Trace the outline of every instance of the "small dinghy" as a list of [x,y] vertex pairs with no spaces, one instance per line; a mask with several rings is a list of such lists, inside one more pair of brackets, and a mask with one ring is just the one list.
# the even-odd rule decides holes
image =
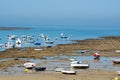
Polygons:
[[112,62],[116,64],[120,64],[120,59],[116,59],[112,60]]
[[43,49],[36,48],[33,50],[38,51],[42,50]]
[[25,68],[27,69],[31,69],[35,67],[36,65],[36,64],[31,62],[27,62],[25,63],[24,64]]
[[89,64],[85,63],[83,63],[80,61],[81,62],[77,61],[72,61],[71,63],[71,67],[76,68],[89,68]]
[[70,70],[62,70],[61,72],[64,74],[71,74],[75,75],[76,73],[76,71]]
[[35,71],[42,71],[46,70],[46,67],[35,67],[35,69],[34,67]]

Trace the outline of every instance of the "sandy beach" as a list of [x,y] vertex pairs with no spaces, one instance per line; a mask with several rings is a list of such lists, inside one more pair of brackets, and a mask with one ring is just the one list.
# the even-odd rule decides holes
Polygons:
[[[26,61],[17,60],[15,59],[22,58],[36,58],[40,59],[44,58],[44,56],[68,55],[68,56],[71,55],[83,56],[88,55],[94,55],[92,54],[96,51],[100,51],[99,52],[101,56],[112,57],[120,56],[120,55],[119,51],[117,54],[116,50],[120,50],[120,46],[119,48],[120,42],[120,37],[106,37],[104,38],[96,39],[78,40],[77,39],[76,43],[70,44],[65,44],[59,45],[49,48],[39,47],[43,50],[38,51],[34,50],[36,48],[28,48],[24,49],[16,48],[7,50],[3,52],[0,52],[0,57],[1,59],[8,58],[14,58],[14,60],[11,60],[0,62],[1,65],[0,66],[1,69],[8,69],[6,68],[11,67],[16,64],[22,64]],[[36,72],[20,75],[12,74],[14,75],[2,75],[0,76],[0,80],[34,80],[114,80],[115,76],[116,77],[120,78],[120,77],[117,72],[117,71],[100,70],[98,69],[88,69],[84,70],[85,69],[76,72],[78,73],[75,75],[69,75],[63,74],[59,72],[50,71]],[[89,52],[85,52],[85,53],[81,55],[76,52],[78,50],[90,50]]]

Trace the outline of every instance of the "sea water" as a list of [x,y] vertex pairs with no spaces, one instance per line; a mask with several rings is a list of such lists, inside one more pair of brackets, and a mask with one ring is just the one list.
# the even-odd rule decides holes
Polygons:
[[[107,28],[109,29],[105,28],[107,29],[91,28],[82,28],[79,26],[56,26],[58,25],[54,26],[56,25],[52,26],[51,25],[46,26],[42,25],[44,26],[39,26],[35,27],[37,26],[30,27],[28,27],[32,29],[24,30],[0,30],[0,44],[3,44],[8,42],[7,36],[10,35],[17,35],[15,36],[20,37],[22,35],[30,35],[34,36],[34,40],[37,42],[40,42],[42,47],[43,46],[45,45],[44,42],[44,41],[41,37],[40,39],[40,34],[44,34],[45,35],[51,40],[53,40],[56,36],[57,38],[57,39],[54,44],[55,45],[59,44],[70,43],[72,39],[73,40],[80,40],[92,38],[97,38],[105,36],[120,36],[120,29],[111,29]],[[61,35],[59,34],[63,33],[65,37],[66,36],[70,38],[68,39],[61,39]],[[22,45],[22,47],[26,47],[35,46],[34,44],[24,44],[26,45]],[[14,40],[13,42],[15,42]]]

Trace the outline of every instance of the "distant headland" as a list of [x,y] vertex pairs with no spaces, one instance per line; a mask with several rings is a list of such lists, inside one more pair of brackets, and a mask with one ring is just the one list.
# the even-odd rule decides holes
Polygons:
[[19,27],[0,27],[0,30],[28,30],[32,28]]

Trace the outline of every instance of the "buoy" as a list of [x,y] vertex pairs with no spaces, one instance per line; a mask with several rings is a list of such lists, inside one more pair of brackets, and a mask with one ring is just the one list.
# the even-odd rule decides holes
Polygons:
[[29,70],[27,69],[25,69],[25,71],[27,74]]
[[117,76],[114,80],[119,80]]

